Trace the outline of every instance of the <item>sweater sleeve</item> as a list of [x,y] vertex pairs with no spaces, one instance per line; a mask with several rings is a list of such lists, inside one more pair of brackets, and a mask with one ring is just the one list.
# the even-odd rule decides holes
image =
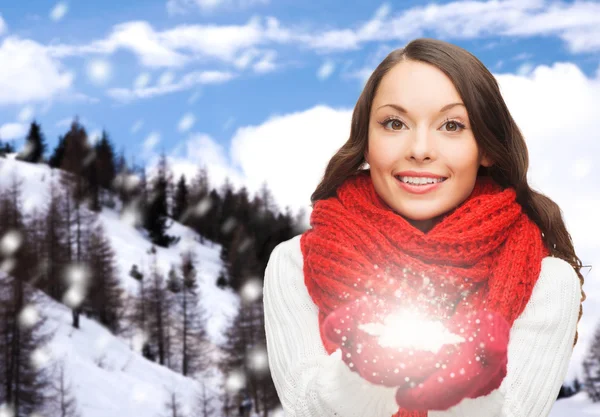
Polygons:
[[397,412],[398,406],[395,401],[395,388],[372,384],[350,370],[342,360],[340,349],[328,355],[320,339],[318,324],[318,308],[313,302],[304,284],[302,255],[299,246],[299,235],[287,241],[280,243],[272,252],[265,271],[263,298],[265,326],[268,362],[272,378],[286,417],[365,417],[390,417]]
[[473,399],[467,398],[455,406],[445,411],[429,411],[429,417],[544,417],[548,416],[566,376],[571,358],[580,305],[581,293],[580,281],[574,269],[564,260],[553,257],[546,257],[542,262],[542,269],[527,306],[511,327],[508,352],[507,374],[499,388],[487,395]]

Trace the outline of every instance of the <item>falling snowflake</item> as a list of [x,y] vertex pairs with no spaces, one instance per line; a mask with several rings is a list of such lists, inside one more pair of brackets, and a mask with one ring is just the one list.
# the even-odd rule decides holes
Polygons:
[[18,318],[19,325],[25,328],[31,328],[37,323],[39,319],[39,315],[37,309],[32,305],[26,305],[21,311]]
[[19,231],[15,230],[10,231],[6,232],[0,241],[0,254],[6,257],[12,256],[18,249],[21,245],[23,240],[22,235]]

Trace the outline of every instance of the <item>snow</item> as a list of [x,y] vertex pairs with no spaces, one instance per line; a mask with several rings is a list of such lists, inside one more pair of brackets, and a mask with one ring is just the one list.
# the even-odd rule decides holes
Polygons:
[[[45,330],[54,336],[45,352],[38,352],[41,359],[48,352],[51,361],[60,359],[64,360],[68,381],[83,417],[95,417],[116,415],[133,417],[156,416],[162,414],[171,392],[176,392],[178,401],[185,407],[192,407],[201,387],[199,382],[146,359],[139,352],[140,344],[135,335],[129,339],[112,335],[106,328],[82,315],[80,319],[80,329],[73,328],[71,311],[68,307],[40,294],[45,301],[39,312],[48,318]],[[220,246],[207,240],[205,244],[200,244],[196,232],[174,221],[167,233],[181,238],[178,243],[169,248],[157,247],[157,266],[166,276],[171,264],[180,265],[180,253],[191,248],[198,260],[197,271],[198,286],[201,292],[200,302],[204,307],[207,314],[207,332],[211,343],[217,347],[225,341],[223,332],[237,312],[240,304],[240,297],[229,289],[223,290],[215,286],[222,264],[219,257]],[[115,210],[104,208],[98,216],[115,252],[118,275],[125,290],[131,294],[136,294],[139,283],[128,274],[132,265],[137,263],[138,269],[147,273],[150,259],[147,251],[152,245],[143,232],[122,221]],[[50,180],[58,181],[57,171],[45,165],[30,164],[15,160],[15,154],[9,154],[7,158],[0,158],[0,190],[5,190],[10,186],[14,173],[22,185],[23,212],[30,214],[36,209],[43,210],[49,198]],[[205,376],[207,394],[220,394],[224,376],[214,365]],[[35,319],[36,311],[29,308],[23,319],[28,320]],[[215,400],[211,405],[220,410],[220,400]]]

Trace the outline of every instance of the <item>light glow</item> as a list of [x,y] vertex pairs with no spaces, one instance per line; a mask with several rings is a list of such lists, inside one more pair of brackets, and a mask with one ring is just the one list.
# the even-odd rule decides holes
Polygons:
[[360,329],[373,336],[378,336],[378,344],[383,347],[421,350],[425,350],[437,353],[442,346],[446,344],[452,344],[464,342],[464,338],[451,332],[438,320],[430,320],[425,318],[417,312],[410,310],[400,310],[386,316],[382,323],[366,323],[359,326]]

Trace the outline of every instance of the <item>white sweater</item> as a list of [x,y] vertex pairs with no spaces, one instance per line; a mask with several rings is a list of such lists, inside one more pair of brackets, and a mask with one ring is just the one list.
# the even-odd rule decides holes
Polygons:
[[[268,362],[273,380],[286,417],[391,417],[399,408],[395,401],[395,388],[372,384],[350,370],[342,359],[340,348],[328,356],[321,342],[318,326],[318,309],[312,300],[304,283],[302,254],[299,235],[278,245],[271,254],[265,273],[263,296]],[[556,399],[567,372],[573,348],[581,297],[580,281],[574,269],[564,260],[547,256],[542,262],[541,273],[525,310],[515,321],[511,329],[508,350],[507,374],[500,387],[488,395],[473,399],[467,398],[446,411],[429,411],[429,417],[509,417],[544,417],[548,415]]]

